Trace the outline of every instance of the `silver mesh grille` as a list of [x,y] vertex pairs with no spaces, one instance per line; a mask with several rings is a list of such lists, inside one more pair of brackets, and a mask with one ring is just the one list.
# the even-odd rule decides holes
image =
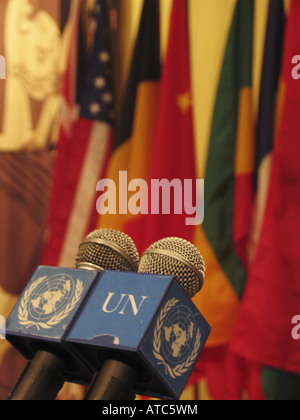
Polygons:
[[127,235],[118,231],[110,229],[101,229],[93,232],[87,236],[80,246],[76,259],[76,266],[78,269],[82,268],[86,268],[89,264],[104,270],[123,271],[138,271],[139,255],[133,240]]
[[139,272],[151,274],[170,275],[175,276],[183,288],[190,297],[191,299],[202,288],[205,275],[205,264],[203,259],[196,247],[186,240],[178,238],[165,238],[150,246],[150,247],[141,257],[139,268]]

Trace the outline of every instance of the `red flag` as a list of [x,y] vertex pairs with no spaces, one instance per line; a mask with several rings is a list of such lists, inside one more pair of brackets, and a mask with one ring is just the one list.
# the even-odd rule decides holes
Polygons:
[[[185,214],[188,204],[191,209],[193,203],[189,200],[193,197],[191,190],[187,205],[184,201],[184,180],[191,180],[190,187],[196,188],[196,173],[193,119],[192,115],[193,105],[190,77],[190,62],[186,4],[185,0],[174,0],[171,20],[168,46],[162,73],[158,112],[158,117],[150,167],[151,185],[149,182],[149,187],[161,180],[167,181],[160,195],[160,203],[154,202],[153,191],[151,187],[151,206],[149,203],[149,214],[128,221],[126,225],[126,232],[132,236],[141,252],[147,248],[153,242],[163,237],[170,236],[178,236],[193,242],[194,226],[187,224],[186,217],[194,217],[193,211],[189,211],[190,215]],[[171,206],[164,208],[163,200],[170,197]],[[170,182],[173,186],[169,190]],[[197,199],[194,195],[194,204]],[[163,195],[167,193],[167,197]]]
[[292,338],[292,318],[300,312],[300,248],[299,244],[300,226],[300,168],[299,163],[300,147],[298,129],[298,117],[300,110],[300,83],[292,77],[292,59],[300,50],[300,38],[298,32],[298,24],[300,17],[300,3],[296,0],[292,0],[287,25],[287,30],[284,49],[282,77],[285,85],[285,97],[281,122],[274,150],[269,191],[262,231],[255,258],[248,280],[235,333],[233,348],[238,353],[265,365],[293,372],[300,374],[300,350],[299,343]]

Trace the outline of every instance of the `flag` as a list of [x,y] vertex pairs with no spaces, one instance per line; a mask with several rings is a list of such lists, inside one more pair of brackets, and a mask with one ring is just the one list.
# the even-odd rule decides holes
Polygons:
[[[70,55],[68,71],[66,75],[64,90],[65,105],[57,151],[55,166],[48,224],[49,237],[45,246],[42,263],[46,265],[73,267],[79,245],[86,235],[96,225],[96,185],[99,179],[103,177],[112,136],[113,112],[113,97],[111,75],[111,59],[108,34],[107,12],[104,0],[97,0],[94,11],[94,20],[97,26],[89,68],[81,99],[79,117],[74,120],[72,116],[76,102],[76,77],[77,61],[74,56],[77,47],[78,33],[78,24],[73,33],[73,50]],[[76,12],[78,21],[80,8]]]
[[300,251],[298,238],[300,233],[299,212],[300,173],[298,162],[299,151],[298,130],[298,117],[300,109],[299,94],[300,84],[292,76],[293,67],[292,60],[300,47],[300,40],[297,27],[300,15],[300,5],[298,1],[291,0],[287,22],[281,76],[284,86],[284,95],[282,113],[273,153],[270,182],[260,238],[250,272],[235,333],[234,349],[244,356],[268,367],[263,376],[266,393],[268,398],[292,398],[298,393],[293,387],[299,384],[300,362],[299,344],[292,338],[292,318],[299,313],[300,285],[299,271]]
[[[128,211],[128,205],[130,198],[128,191],[129,182],[136,179],[148,180],[150,176],[149,171],[149,157],[152,151],[157,109],[160,74],[159,18],[159,8],[157,0],[145,0],[144,3],[137,37],[127,83],[123,97],[112,153],[109,160],[106,178],[115,189],[103,194],[104,186],[97,188],[99,195],[97,202],[97,209],[100,214],[98,222],[99,228],[109,228],[124,231],[128,218],[133,217]],[[120,172],[123,172],[123,178],[120,178]]]
[[[245,254],[245,245],[250,225],[249,221],[253,198],[252,181],[254,166],[254,150],[253,121],[251,104],[252,70],[252,59],[253,5],[250,0],[236,2],[224,56],[215,103],[205,177],[205,214],[203,226],[196,229],[195,240],[202,252],[207,265],[207,279],[205,284],[204,293],[199,294],[196,301],[206,314],[213,326],[211,345],[220,345],[228,343],[237,314],[246,279]],[[245,211],[246,216],[239,215]],[[246,202],[249,208],[245,210]]]
[[[0,36],[0,52],[6,58],[6,79],[0,82],[0,247],[1,254],[0,265],[0,315],[7,317],[15,302],[27,283],[39,262],[44,235],[52,169],[52,155],[53,131],[60,105],[60,83],[64,70],[64,52],[68,45],[68,29],[71,24],[69,17],[69,2],[38,0],[31,1],[23,0],[2,0],[0,6],[1,31]],[[6,399],[22,369],[25,361],[6,341],[0,340],[0,399]]]
[[253,258],[259,237],[264,212],[270,173],[272,153],[281,113],[284,86],[280,78],[285,28],[285,13],[283,0],[273,0],[269,4],[262,70],[261,77],[258,115],[256,133],[256,150],[255,173],[255,188],[256,200],[252,223],[250,244],[249,247],[249,256],[251,262]]
[[[256,200],[251,232],[250,248],[249,257],[251,262],[254,258],[260,234],[265,208],[268,191],[274,142],[275,137],[276,138],[281,117],[283,97],[284,95],[284,85],[280,77],[281,72],[283,48],[285,29],[285,10],[283,0],[273,0],[269,4],[262,71],[256,137]],[[292,375],[293,381],[288,374],[284,379],[284,372],[279,372],[271,368],[263,367],[261,371],[264,396],[268,399],[272,399],[276,398],[277,381],[282,384],[285,391],[289,400],[291,395],[288,396],[291,386],[286,385],[291,382],[294,389],[294,381],[299,382],[297,375]],[[232,348],[234,348],[234,336],[231,343]]]
[[[188,24],[187,19],[187,8],[185,0],[174,0],[171,11],[170,28],[167,49],[162,68],[155,134],[151,152],[149,156],[150,176],[151,180],[147,187],[151,188],[149,208],[149,214],[127,221],[126,230],[134,239],[141,253],[154,242],[162,238],[174,236],[193,241],[194,225],[187,220],[192,218],[194,223],[200,223],[201,210],[197,220],[196,209],[197,198],[202,199],[201,195],[197,195],[195,147],[193,120],[193,99],[191,85]],[[167,182],[157,197],[157,191],[152,190],[153,180]],[[158,198],[157,210],[153,212],[153,203]],[[164,209],[164,200],[169,200],[168,204]],[[189,190],[184,182],[190,181]]]
[[237,0],[234,6],[216,94],[205,173],[205,187],[204,200],[205,206],[204,221],[202,226],[196,228],[194,242],[203,255],[206,264],[207,272],[203,290],[195,297],[194,301],[212,327],[212,333],[197,368],[202,375],[206,377],[211,396],[215,399],[240,399],[246,387],[249,394],[261,396],[261,388],[258,383],[259,376],[256,367],[248,365],[240,358],[229,352],[229,344],[231,339],[246,281],[248,264],[247,247],[252,218],[254,195],[255,144],[254,133],[254,121],[252,99],[253,20],[254,16],[253,4],[252,0]]

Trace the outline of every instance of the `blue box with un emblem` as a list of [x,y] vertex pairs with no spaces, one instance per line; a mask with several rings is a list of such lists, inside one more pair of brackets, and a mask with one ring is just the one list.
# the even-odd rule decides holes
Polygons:
[[135,390],[136,394],[168,399],[179,399],[191,374],[210,333],[211,328],[174,277],[136,273],[110,272],[103,272],[102,277],[83,306],[66,339],[71,348],[93,366],[94,372],[99,372],[106,359],[123,361],[135,367],[138,374],[138,379]]
[[101,276],[100,272],[40,266],[37,269],[8,318],[6,324],[6,338],[27,360],[31,359],[37,350],[45,350],[61,356],[66,362],[66,369],[64,373],[67,381],[85,384],[91,382],[92,372],[87,363],[83,363],[79,356],[74,354],[65,344],[64,340],[69,330],[70,326],[76,318],[78,310],[92,289],[97,278]]

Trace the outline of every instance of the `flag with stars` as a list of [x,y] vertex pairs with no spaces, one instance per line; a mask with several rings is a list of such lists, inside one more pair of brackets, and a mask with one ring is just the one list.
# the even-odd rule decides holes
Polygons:
[[109,33],[109,26],[107,22],[107,12],[104,0],[96,0],[93,16],[95,30],[94,43],[90,59],[89,67],[80,102],[80,112],[77,119],[72,118],[72,113],[75,108],[75,86],[72,80],[76,71],[76,60],[70,59],[69,77],[66,78],[65,93],[65,109],[59,142],[57,148],[57,154],[48,224],[48,239],[44,251],[42,263],[46,265],[53,265],[67,267],[73,267],[79,245],[88,232],[94,229],[97,218],[96,205],[96,183],[104,176],[106,160],[109,153],[113,129],[113,103]]
[[[180,180],[183,186],[185,180],[193,180],[193,188],[196,189],[196,177],[195,144],[193,120],[193,102],[190,75],[190,60],[186,0],[174,0],[172,7],[169,36],[166,55],[163,63],[159,96],[157,120],[153,145],[150,156],[150,175],[152,179]],[[182,214],[176,214],[175,205],[170,206],[170,214],[165,214],[160,208],[160,214],[152,214],[141,216],[135,219],[129,219],[126,224],[126,232],[132,236],[141,253],[154,242],[164,237],[172,236],[181,237],[192,242],[193,240],[194,226],[188,226],[186,222],[186,215],[184,211],[184,204],[182,200]],[[174,199],[171,190],[171,204]]]

